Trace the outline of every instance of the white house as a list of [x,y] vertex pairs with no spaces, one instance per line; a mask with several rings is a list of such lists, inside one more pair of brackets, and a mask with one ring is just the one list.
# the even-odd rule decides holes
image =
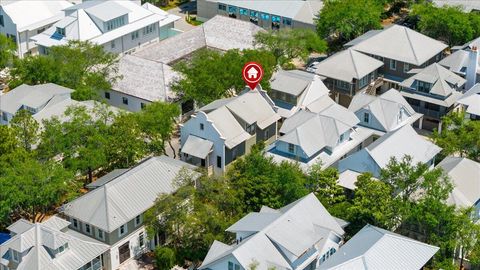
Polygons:
[[17,45],[17,55],[21,58],[28,54],[37,54],[37,45],[29,39],[32,37],[41,33],[64,17],[64,9],[72,6],[71,2],[64,0],[53,1],[47,0],[24,0],[18,1],[14,0],[0,1],[0,34],[3,34],[12,39]]
[[317,270],[348,270],[401,269],[417,270],[422,268],[433,256],[439,249],[438,247],[426,244],[406,237],[371,225],[366,225],[348,241],[334,254],[323,264],[318,267]]
[[18,220],[7,228],[10,232],[12,238],[0,245],[0,269],[5,270],[27,269],[30,270],[64,270],[68,269],[77,270],[98,270],[103,269],[103,263],[105,252],[109,250],[109,246],[94,239],[90,239],[69,228],[70,222],[53,215],[47,220],[41,223],[37,223],[33,224],[23,219]]
[[117,53],[124,53],[131,52],[145,45],[170,36],[175,22],[179,17],[168,13],[148,3],[141,6],[137,3],[133,1],[129,1],[111,0],[112,1],[88,1],[69,7],[65,9],[65,17],[43,32],[30,38],[38,45],[40,54],[47,54],[50,47],[58,45],[64,45],[70,40],[90,41],[95,44],[102,45],[106,51]]
[[340,161],[338,166],[340,173],[349,170],[360,173],[367,172],[371,172],[374,177],[378,178],[382,169],[384,169],[392,157],[400,159],[407,155],[411,157],[414,164],[421,162],[433,167],[434,161],[436,156],[442,149],[416,133],[416,131],[409,125],[404,125],[403,127],[387,133],[365,148],[351,155]]
[[330,215],[313,193],[312,193],[280,209],[273,209],[265,206],[258,212],[251,212],[231,226],[226,230],[236,234],[236,243],[230,245],[216,241],[212,245],[199,269],[211,270],[240,269],[251,269],[254,264],[257,270],[277,269],[294,270],[308,270],[313,269],[337,251],[342,239],[344,231],[337,219]]
[[96,240],[109,245],[109,249],[103,257],[103,264],[106,270],[117,269],[132,258],[137,257],[161,244],[159,235],[147,239],[147,233],[143,221],[144,213],[153,206],[159,194],[173,192],[176,188],[173,181],[179,171],[185,168],[193,173],[194,167],[181,161],[164,156],[148,158],[129,170],[122,171],[99,184],[93,190],[63,206],[61,210],[70,222],[70,229],[87,238]]
[[480,84],[476,84],[470,89],[464,93],[462,97],[458,99],[457,103],[461,104],[462,109],[465,113],[465,117],[474,120],[480,120]]
[[51,83],[47,83],[47,84],[31,86],[23,84],[0,96],[0,124],[8,124],[16,113],[20,110],[24,109],[29,111],[34,115],[40,112],[48,106],[49,107],[53,106],[57,103],[65,100],[66,99],[70,99],[70,96],[73,90]]
[[337,162],[346,156],[359,150],[364,147],[363,142],[372,135],[372,131],[362,127],[358,127],[359,120],[354,113],[337,104],[327,95],[326,95],[306,106],[306,109],[300,110],[290,117],[285,120],[280,130],[280,136],[276,142],[269,147],[268,151],[268,155],[273,157],[274,161],[280,162],[284,160],[298,161],[303,168],[307,169],[312,165],[320,162],[324,168],[331,166],[337,166]]
[[180,141],[181,145],[181,158],[187,162],[207,169],[209,173],[214,172],[218,174],[225,172],[228,165],[242,155],[249,153],[251,146],[260,141],[265,141],[267,144],[276,139],[277,131],[277,122],[280,118],[274,109],[273,103],[259,85],[255,90],[248,90],[236,97],[221,99],[213,102],[201,108],[185,123],[181,127],[181,137]]

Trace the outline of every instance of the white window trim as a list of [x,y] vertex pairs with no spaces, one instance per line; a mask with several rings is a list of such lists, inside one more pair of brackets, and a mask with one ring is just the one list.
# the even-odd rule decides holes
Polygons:
[[[397,68],[397,61],[392,59],[390,59],[390,63],[389,64],[390,70],[396,70]],[[391,64],[395,63],[394,64],[394,65]]]
[[[79,221],[77,219],[73,218],[71,218],[71,222],[73,227],[76,229],[78,229],[79,225],[78,227],[79,224]],[[76,226],[74,221],[74,219],[76,222]]]
[[404,63],[404,73],[407,73],[410,69],[410,64],[406,63]]
[[[84,229],[83,227],[85,233],[91,235],[92,233],[92,226],[90,224],[84,223],[84,227],[83,225]],[[89,232],[87,232],[87,225],[89,228]]]
[[[143,217],[141,214],[139,215],[134,218],[134,223],[135,227],[139,226],[142,222],[143,221]],[[140,217],[140,219],[139,223],[137,223],[137,217]]]
[[[124,224],[118,228],[118,236],[121,237],[127,234],[128,234],[128,224]],[[124,226],[125,230],[123,234],[121,232],[121,227]]]
[[[18,262],[20,261],[19,254],[18,252],[12,249],[11,248],[12,259],[14,262]],[[15,255],[16,253],[16,257]]]
[[[98,239],[105,240],[105,231],[102,230],[98,228],[96,230],[96,236]],[[102,237],[99,236],[99,232],[101,231],[102,233]]]

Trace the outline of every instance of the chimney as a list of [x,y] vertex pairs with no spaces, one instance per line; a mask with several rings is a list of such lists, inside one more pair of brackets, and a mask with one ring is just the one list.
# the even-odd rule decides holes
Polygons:
[[478,63],[479,53],[476,46],[474,46],[469,50],[467,50],[468,54],[468,60],[466,73],[466,77],[465,90],[467,91],[476,84],[476,80],[478,67]]

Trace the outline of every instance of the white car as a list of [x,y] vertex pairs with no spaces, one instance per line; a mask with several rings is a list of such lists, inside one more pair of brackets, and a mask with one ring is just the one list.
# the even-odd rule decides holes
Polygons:
[[315,61],[313,62],[307,66],[306,71],[310,72],[315,73],[315,72],[317,68],[316,68],[317,66],[320,62]]

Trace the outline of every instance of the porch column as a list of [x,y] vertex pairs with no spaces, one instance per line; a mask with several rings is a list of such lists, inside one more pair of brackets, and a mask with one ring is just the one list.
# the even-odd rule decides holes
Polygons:
[[422,129],[423,125],[423,115],[419,120],[419,129]]
[[442,129],[442,121],[440,121],[438,127],[438,133],[441,133]]

